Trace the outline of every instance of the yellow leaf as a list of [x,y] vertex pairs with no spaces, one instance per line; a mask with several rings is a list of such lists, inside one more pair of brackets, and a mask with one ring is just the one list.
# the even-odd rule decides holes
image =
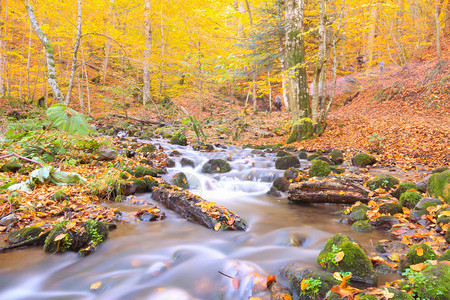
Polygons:
[[76,222],[73,221],[69,223],[66,227],[69,231],[70,230],[76,227]]
[[450,216],[450,211],[443,211],[439,213],[439,216]]
[[400,258],[398,254],[394,253],[394,254],[388,256],[390,260],[395,261],[400,261]]
[[410,265],[410,267],[411,269],[417,272],[419,272],[426,268],[427,266],[427,264],[423,263],[418,263],[420,264]]
[[309,285],[307,281],[303,278],[301,282],[301,290],[305,290],[308,286]]
[[423,250],[421,246],[420,246],[416,248],[416,252],[419,257],[422,256],[423,256]]
[[406,214],[410,214],[410,210],[406,207],[402,207],[403,213]]
[[101,286],[102,282],[101,281],[97,281],[99,282],[96,282],[92,284],[91,284],[90,288],[91,290],[95,290],[99,288]]
[[386,299],[390,299],[394,297],[395,295],[396,294],[389,292],[386,288],[382,293],[383,295]]
[[214,229],[216,231],[218,231],[220,229],[221,225],[221,223],[219,222],[215,224]]
[[54,241],[56,242],[61,240],[65,238],[66,234],[64,233],[59,234],[57,237],[55,237]]
[[342,281],[342,277],[340,273],[339,272],[335,272],[334,274],[333,272],[333,277],[337,280]]
[[335,262],[338,262],[342,261],[343,257],[344,259],[345,253],[342,251],[341,251],[337,253],[335,257]]

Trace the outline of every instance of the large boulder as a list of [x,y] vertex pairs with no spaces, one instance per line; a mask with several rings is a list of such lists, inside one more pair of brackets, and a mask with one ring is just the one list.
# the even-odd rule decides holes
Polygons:
[[298,158],[294,156],[286,156],[278,158],[275,162],[275,165],[276,169],[283,170],[285,170],[291,168],[299,168],[300,166],[300,162]]
[[379,189],[377,188],[382,188],[387,191],[394,188],[395,186],[399,184],[399,180],[393,176],[384,174],[380,174],[366,182],[366,185],[369,189],[374,190]]
[[427,180],[428,194],[432,197],[437,197],[435,198],[441,197],[443,198],[445,202],[450,204],[450,170],[448,170],[443,172],[434,174]]
[[181,188],[185,189],[189,189],[189,186],[190,188],[186,175],[182,172],[178,172],[180,173],[176,173],[173,178],[173,184]]
[[185,158],[183,157],[180,162],[182,167],[186,167],[187,166],[194,168],[195,168],[195,164],[191,159]]
[[[45,231],[41,228],[36,226],[30,226],[24,228],[12,231],[8,234],[7,239],[9,244],[15,244],[39,237],[42,232]],[[43,242],[43,240],[38,240],[35,242],[36,246],[40,242],[44,243]]]
[[437,256],[433,249],[428,245],[423,243],[419,244],[416,244],[410,247],[407,254],[405,263],[405,267],[409,267],[411,265],[422,263],[428,260],[435,260]]
[[289,188],[290,184],[289,180],[283,177],[278,177],[274,180],[273,185],[273,187],[280,191],[285,192],[287,192]]
[[375,157],[371,155],[364,153],[359,153],[354,156],[352,160],[353,165],[357,167],[364,167],[375,164],[377,161]]
[[403,213],[402,206],[402,205],[396,202],[390,202],[382,204],[379,208],[379,213],[384,214],[395,215],[393,214]]
[[108,147],[104,145],[100,145],[98,152],[98,160],[103,161],[111,161],[117,158],[118,152],[114,149],[108,148]]
[[326,162],[322,160],[318,159],[316,159],[311,162],[311,166],[309,170],[309,176],[312,177],[324,177],[329,175],[331,171],[330,169],[330,165]]
[[399,204],[410,209],[414,208],[419,202],[423,197],[424,196],[420,193],[416,192],[406,192],[401,195],[399,200]]
[[429,266],[420,272],[410,271],[404,273],[409,279],[404,288],[407,290],[413,290],[417,299],[450,300],[449,294],[450,296],[450,266],[443,263],[439,263],[434,266]]
[[176,133],[178,134],[173,135],[171,139],[170,138],[170,143],[173,144],[177,145],[186,146],[187,144],[187,139],[184,133],[180,132]]
[[393,196],[398,199],[399,199],[401,195],[409,190],[417,190],[417,186],[416,183],[409,181],[404,182],[400,183],[396,190],[392,192],[392,196]]
[[335,149],[331,151],[330,156],[331,159],[335,165],[339,165],[343,163],[343,151],[338,149]]
[[231,167],[229,163],[223,159],[211,159],[203,165],[202,169],[202,173],[210,173],[208,174],[215,173],[226,173],[230,171],[231,171]]
[[352,274],[351,281],[360,282],[370,284],[376,284],[378,278],[371,261],[363,249],[357,244],[344,235],[340,234],[336,234],[327,241],[324,250],[322,250],[317,258],[317,262],[326,270],[331,273],[343,271],[344,272],[351,272]]

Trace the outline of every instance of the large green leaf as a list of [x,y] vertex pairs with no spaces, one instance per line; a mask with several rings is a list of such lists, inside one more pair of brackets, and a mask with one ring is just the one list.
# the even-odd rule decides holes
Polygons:
[[47,115],[52,122],[54,126],[61,130],[72,134],[85,135],[89,134],[94,132],[94,131],[87,121],[84,115],[62,104],[55,104],[46,110]]

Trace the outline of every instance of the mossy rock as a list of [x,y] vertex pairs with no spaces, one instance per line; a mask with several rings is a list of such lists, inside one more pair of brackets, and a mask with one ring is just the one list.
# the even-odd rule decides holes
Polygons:
[[180,162],[182,164],[180,165],[184,167],[188,166],[194,168],[195,168],[195,163],[191,160],[187,158],[182,158]]
[[446,242],[450,244],[450,230],[448,230],[445,235],[445,238]]
[[[329,272],[332,273],[341,271],[346,272],[351,272],[352,274],[351,280],[353,281],[371,284],[376,284],[378,279],[371,261],[363,249],[344,235],[340,234],[337,234],[330,238],[327,242],[324,249],[319,254],[316,262]],[[336,263],[336,255],[342,251],[344,254],[343,259]]]
[[356,209],[358,210],[354,210],[347,216],[350,222],[352,222],[368,220],[368,218],[366,214],[366,210],[362,209]]
[[294,168],[290,168],[286,170],[285,170],[283,174],[283,177],[287,178],[286,179],[294,181],[298,176],[299,176],[300,172],[298,169]]
[[210,174],[215,173],[226,173],[231,171],[231,167],[229,163],[223,159],[211,159],[205,163],[202,168],[202,173],[206,173]]
[[165,164],[167,168],[171,168],[175,167],[176,164],[175,161],[169,158],[168,159],[167,157],[166,162]]
[[418,191],[422,193],[426,193],[427,191],[427,186],[426,182],[420,181],[422,182],[418,182],[416,183],[417,191]]
[[436,212],[437,219],[437,223],[439,224],[441,223],[446,224],[450,224],[450,216],[448,216],[445,214],[443,214],[443,212],[448,211],[450,211],[450,207],[446,207],[441,209]]
[[[436,254],[430,246],[426,244],[423,243],[419,244],[412,245],[408,251],[406,258],[405,265],[407,267],[420,263],[422,263],[428,260],[435,260],[436,258]],[[422,250],[423,251],[418,251],[419,246]],[[421,255],[419,257],[419,254],[423,254]]]
[[382,188],[387,191],[394,188],[395,186],[399,184],[399,180],[393,176],[384,174],[380,174],[371,179],[366,182],[366,186],[373,191],[379,188]]
[[317,158],[317,160],[321,160],[327,162],[330,166],[334,166],[335,165],[333,161],[329,158],[326,156],[321,156]]
[[81,254],[86,254],[94,250],[96,246],[106,240],[108,236],[109,229],[106,223],[89,220],[81,225],[84,229],[81,234],[73,230],[67,230],[66,225],[70,223],[67,221],[63,221],[55,225],[51,230],[45,241],[43,248],[45,252],[54,253],[60,253],[68,251],[78,252]]
[[419,202],[423,197],[424,196],[420,193],[416,192],[406,192],[401,195],[399,200],[399,204],[410,209],[414,208]]
[[4,172],[10,172],[15,173],[21,169],[22,167],[23,169],[23,165],[16,162],[8,162],[1,167],[1,171]]
[[389,202],[391,203],[386,203],[382,204],[379,208],[379,213],[384,214],[394,215],[399,213],[403,213],[402,205],[396,202]]
[[188,145],[187,144],[187,139],[184,133],[180,132],[171,137],[170,142],[172,144],[184,146]]
[[196,141],[193,146],[193,150],[198,151],[200,151],[205,150],[210,151],[214,150],[214,146],[213,145],[204,143],[205,142]]
[[[7,235],[7,239],[9,244],[15,244],[39,237],[42,232],[45,231],[41,228],[36,226],[30,226],[24,228],[12,231]],[[43,243],[43,239],[42,241],[37,241],[35,244]]]
[[336,167],[337,166],[331,165],[330,168],[331,172],[335,174],[343,174],[345,171],[345,169]]
[[374,229],[368,222],[368,220],[364,221],[357,221],[352,225],[352,229],[359,232],[363,232],[368,233],[373,231]]
[[270,190],[266,193],[268,196],[275,197],[281,197],[281,195],[280,191],[279,191],[273,186],[271,186]]
[[389,299],[394,300],[414,300],[414,299],[411,295],[404,291],[390,287],[386,287],[388,288],[385,288],[388,292],[393,294],[395,295],[391,298]]
[[440,262],[441,261],[450,261],[450,249],[449,249],[441,255],[437,260]]
[[427,186],[428,194],[432,197],[442,197],[446,203],[450,204],[450,170],[448,170],[443,172],[434,174],[429,178],[427,182]]
[[415,208],[418,209],[425,209],[425,211],[428,207],[441,205],[444,204],[440,199],[436,198],[423,198],[416,204]]
[[147,175],[149,175],[153,177],[156,177],[158,173],[158,172],[156,169],[152,168],[148,168],[144,166],[138,165],[140,166],[135,167],[133,171],[132,172],[133,175],[138,178],[143,177]]
[[362,203],[358,203],[360,204],[352,207],[352,212],[359,210],[364,210],[366,212],[371,210],[370,206],[367,206],[369,205]]
[[143,193],[147,192],[147,184],[144,179],[140,178],[137,178],[132,180],[135,187],[135,192],[138,193]]
[[359,153],[354,156],[352,160],[353,165],[357,167],[364,167],[375,164],[377,161],[375,157],[371,155],[364,153]]
[[298,158],[301,159],[306,160],[308,156],[308,155],[305,151],[301,151],[300,153],[299,151]]
[[319,155],[319,153],[315,153],[310,155],[307,157],[308,162],[309,161],[311,161],[318,158],[318,157],[322,156],[321,152]]
[[181,188],[185,189],[189,189],[189,183],[188,183],[186,175],[182,172],[180,172],[175,174],[172,180],[174,185],[175,185]]
[[432,174],[441,173],[446,171],[450,169],[449,168],[444,166],[443,167],[439,167],[432,170]]
[[372,223],[370,224],[376,228],[384,230],[390,230],[394,224],[398,224],[400,222],[399,221],[396,217],[388,215],[386,216],[381,216],[377,217],[374,221],[370,222]]
[[285,192],[287,192],[289,188],[290,184],[290,182],[284,177],[278,177],[274,180],[273,185],[273,187],[280,191]]
[[311,162],[311,166],[309,170],[309,176],[312,177],[324,177],[329,175],[331,171],[330,169],[330,165],[326,162],[322,160],[318,159],[316,159]]
[[333,149],[329,155],[331,159],[335,165],[339,165],[343,163],[343,151],[338,149]]
[[409,190],[417,190],[417,186],[416,183],[409,181],[404,182],[400,183],[396,190],[392,192],[392,196],[398,199],[399,199],[401,195]]
[[408,281],[406,284],[405,289],[409,290],[413,290],[416,298],[417,299],[448,300],[450,293],[450,268],[447,264],[439,263],[434,266],[429,266],[420,272],[415,274],[413,280]]
[[[282,275],[288,279],[290,288],[295,294],[295,299],[304,300],[314,300],[325,299],[328,292],[334,285],[339,285],[339,281],[334,278],[332,274],[326,272],[309,269],[305,268],[297,263],[293,263],[286,266],[282,267],[281,271]],[[307,290],[303,291],[301,288],[301,282],[304,280],[312,280],[320,282],[320,286],[316,294],[311,291]]]
[[142,159],[139,161],[140,163],[148,166],[154,168],[152,167],[156,167],[155,166],[154,162],[150,159],[149,159],[143,158],[145,159]]
[[156,147],[153,145],[149,144],[149,145],[144,146],[139,149],[139,150],[144,156],[148,156],[147,155],[155,152],[156,151]]
[[359,298],[359,300],[377,300],[377,298],[375,296],[371,295],[361,295]]
[[299,168],[300,166],[300,162],[298,158],[294,156],[284,156],[286,157],[281,157],[276,160],[275,163],[275,168],[281,170],[285,170],[291,168]]
[[148,177],[144,177],[143,179],[146,183],[147,187],[147,191],[150,192],[151,192],[153,187],[158,186],[158,182],[157,182],[153,179]]
[[61,189],[59,190],[53,194],[50,198],[51,199],[55,201],[59,202],[63,201],[68,200],[70,199],[68,195],[64,192],[65,191]]
[[288,152],[283,150],[279,150],[276,155],[276,157],[278,157],[291,156],[292,154]]

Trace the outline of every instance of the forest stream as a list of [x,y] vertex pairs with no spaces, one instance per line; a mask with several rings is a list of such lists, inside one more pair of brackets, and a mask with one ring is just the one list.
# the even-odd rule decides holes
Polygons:
[[[152,223],[138,221],[131,212],[136,210],[136,204],[111,202],[105,205],[120,208],[130,222],[118,225],[118,229],[112,232],[109,239],[100,245],[95,253],[87,257],[81,257],[74,253],[65,253],[61,255],[48,255],[39,248],[27,248],[2,254],[0,262],[0,299],[164,299],[247,299],[254,295],[270,300],[268,291],[258,292],[258,286],[265,285],[267,274],[276,275],[279,282],[286,284],[279,272],[279,268],[294,261],[303,266],[317,268],[316,258],[330,236],[339,232],[357,240],[370,252],[374,251],[374,243],[388,235],[381,231],[366,234],[353,231],[349,225],[341,223],[339,217],[332,214],[343,207],[336,205],[302,206],[287,203],[287,193],[280,198],[266,196],[275,177],[282,176],[282,170],[275,170],[274,153],[252,154],[252,149],[243,149],[233,146],[211,152],[194,151],[191,146],[178,146],[158,141],[169,155],[174,150],[181,152],[181,156],[171,157],[176,163],[163,178],[170,181],[174,173],[181,171],[186,173],[192,191],[205,199],[226,207],[243,217],[249,225],[246,232],[217,232],[187,221],[176,214],[153,201],[150,194],[140,194],[135,198],[159,205],[166,215],[166,219]],[[201,174],[202,165],[210,158],[229,159],[232,170],[225,174]],[[182,167],[180,161],[183,157],[194,161],[196,167]],[[101,287],[92,290],[91,284],[101,281]],[[378,283],[391,279],[381,275]],[[302,169],[310,163],[302,160]],[[291,246],[293,238],[297,246]]]

